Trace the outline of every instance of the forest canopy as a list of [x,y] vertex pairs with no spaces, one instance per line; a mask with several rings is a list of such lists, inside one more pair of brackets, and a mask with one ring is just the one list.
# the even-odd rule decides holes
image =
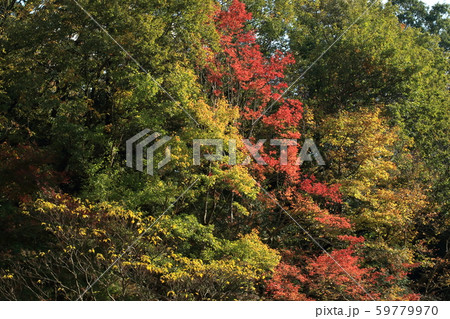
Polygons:
[[[23,1],[7,0],[0,3],[0,300],[450,300],[449,64],[450,4],[427,6],[419,0],[393,0],[382,3],[363,0],[120,0],[31,0]],[[127,166],[127,140],[146,129],[170,138],[171,160],[151,175]],[[209,161],[215,149],[203,146],[200,166],[192,162],[194,139],[224,140],[222,161]],[[307,140],[313,141],[324,160],[323,166],[314,161],[296,162]],[[259,161],[249,156],[251,147],[258,151]],[[268,142],[273,140],[295,141],[288,145]],[[165,153],[158,149],[155,159],[162,161]],[[239,165],[230,164],[234,155]]]

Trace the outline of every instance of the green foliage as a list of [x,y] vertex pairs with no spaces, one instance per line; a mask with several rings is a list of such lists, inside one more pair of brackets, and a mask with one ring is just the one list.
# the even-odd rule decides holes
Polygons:
[[447,52],[450,48],[450,4],[446,3],[435,3],[432,7],[428,7],[425,3],[419,0],[392,0],[391,3],[397,6],[396,14],[400,21],[406,25],[421,29],[432,34],[436,34],[440,36],[441,40],[440,44]]
[[140,214],[111,203],[101,203],[95,204],[59,194],[48,194],[43,198],[23,207],[21,214],[26,215],[21,230],[34,224],[34,234],[41,234],[40,242],[28,248],[22,249],[20,255],[3,263],[1,277],[2,284],[0,290],[3,298],[11,299],[46,300],[50,299],[73,300],[82,294],[87,285],[93,282],[110,265],[115,264],[97,286],[86,294],[83,299],[143,300],[210,300],[259,299],[257,292],[264,278],[271,273],[279,261],[279,253],[263,244],[256,233],[251,233],[233,241],[217,238],[213,233],[214,227],[201,225],[193,215],[163,216],[157,225],[153,217],[145,218]]
[[[259,188],[258,183],[337,260],[377,298],[397,300],[430,299],[448,299],[449,171],[449,132],[448,5],[439,4],[429,8],[417,0],[395,0],[367,8],[367,0],[256,0],[236,1],[190,0],[174,1],[142,0],[79,1],[127,52],[123,50],[72,1],[34,0],[26,1],[3,1],[0,5],[0,300],[74,300],[91,284],[96,283],[82,298],[86,300],[288,300],[364,299],[368,298],[328,256]],[[248,157],[241,139],[248,138],[313,138],[327,161],[325,167],[280,165],[274,151],[264,147],[261,151],[268,165],[233,166],[226,164],[230,157],[229,139],[237,140],[237,162]],[[144,128],[171,136],[172,161],[152,177],[125,166],[125,141]],[[196,138],[224,139],[224,161],[192,166],[192,140]],[[195,179],[198,183],[171,205]],[[111,266],[100,281],[95,280]]]

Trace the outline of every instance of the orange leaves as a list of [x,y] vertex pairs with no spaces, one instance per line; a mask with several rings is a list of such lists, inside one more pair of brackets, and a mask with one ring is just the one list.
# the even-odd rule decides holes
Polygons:
[[[302,118],[303,118],[302,114],[303,110],[302,105],[303,105],[300,101],[292,99],[286,99],[276,112],[268,116],[264,116],[262,120],[264,124],[273,127],[277,133],[284,133],[287,128],[293,129],[295,130],[299,125]],[[300,138],[300,134],[298,134],[296,138]],[[280,135],[284,137],[289,137],[282,134]],[[279,97],[275,98],[276,101]]]
[[252,18],[252,14],[245,9],[245,4],[239,1],[233,0],[233,1],[228,10],[229,11],[218,11],[216,14],[216,23],[223,34],[231,33],[231,34],[240,32],[243,28],[246,22]]
[[[321,300],[371,300],[366,291],[375,299],[379,297],[379,294],[371,291],[375,286],[378,275],[369,268],[360,267],[361,258],[355,255],[352,248],[331,251],[330,255],[324,254],[311,258],[303,257],[301,262],[302,266],[283,262],[278,265],[272,278],[267,281],[267,293],[276,300],[312,300],[316,299]],[[360,287],[363,286],[367,291]]]
[[326,211],[322,211],[319,216],[315,217],[315,219],[321,223],[321,224],[329,227],[333,229],[350,229],[352,226],[348,219],[347,218],[334,215],[330,214]]
[[281,262],[277,267],[273,276],[267,283],[266,291],[273,299],[278,300],[295,300],[300,301],[313,300],[306,296],[306,294],[302,293],[302,287],[305,286],[308,281],[306,277],[302,273],[301,268]]
[[[256,42],[255,30],[246,31],[246,24],[252,17],[251,13],[247,12],[244,4],[239,1],[235,0],[227,10],[218,10],[215,20],[218,31],[221,36],[220,40],[222,52],[212,55],[208,63],[203,66],[206,70],[207,85],[211,86],[212,96],[220,97],[222,95],[226,97],[232,105],[239,105],[241,109],[241,117],[248,119],[257,119],[270,101],[278,100],[283,88],[287,87],[286,83],[280,81],[284,76],[284,71],[286,67],[294,62],[292,55],[279,52],[268,58],[264,57],[259,46]],[[283,103],[283,98],[279,101]]]

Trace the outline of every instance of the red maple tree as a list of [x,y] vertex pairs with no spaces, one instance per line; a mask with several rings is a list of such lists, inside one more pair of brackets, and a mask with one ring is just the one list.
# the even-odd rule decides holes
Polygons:
[[[279,151],[265,146],[260,151],[261,156],[267,165],[250,164],[254,176],[294,219],[307,222],[322,240],[332,244],[327,246],[328,254],[310,242],[307,246],[288,249],[289,253],[283,255],[283,260],[276,269],[272,279],[267,281],[267,292],[273,299],[288,300],[310,300],[316,298],[365,300],[382,296],[376,291],[376,284],[387,278],[382,273],[364,265],[364,258],[357,248],[363,243],[364,238],[341,234],[351,234],[352,226],[348,218],[339,214],[332,208],[342,203],[338,185],[330,185],[324,181],[318,181],[314,175],[304,173],[296,162],[300,145],[289,147],[287,165],[280,165]],[[209,48],[209,58],[203,67],[206,80],[205,86],[209,88],[210,98],[213,104],[219,99],[226,99],[230,105],[239,106],[241,120],[238,125],[244,138],[251,132],[260,139],[278,138],[298,139],[302,136],[300,129],[303,112],[302,103],[297,99],[284,96],[289,85],[284,81],[286,69],[296,61],[291,54],[278,51],[269,56],[264,56],[258,43],[254,30],[250,28],[248,22],[253,18],[241,1],[234,0],[227,9],[218,9],[214,18],[220,37],[221,51],[215,52]],[[274,220],[273,216],[280,214],[280,209],[261,191],[259,200],[266,207],[264,212],[254,212],[253,217],[265,213],[268,221]],[[282,226],[292,226],[292,222],[287,216]],[[256,138],[250,137],[251,141],[256,142]]]

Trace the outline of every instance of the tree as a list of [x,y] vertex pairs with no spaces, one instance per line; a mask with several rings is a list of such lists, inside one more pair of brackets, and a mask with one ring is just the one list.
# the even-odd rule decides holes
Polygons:
[[441,40],[440,44],[447,52],[450,48],[450,19],[449,15],[450,11],[450,5],[445,3],[437,3],[430,8],[423,2],[419,0],[394,0],[390,2],[398,7],[396,14],[401,22],[409,26],[421,29],[432,34],[440,35]]
[[[80,2],[128,53],[121,48],[73,2],[55,0],[5,1],[0,8],[0,299],[71,300],[81,297],[86,300],[354,300],[381,299],[392,300],[445,299],[447,295],[448,233],[448,55],[442,47],[446,18],[442,7],[426,11],[419,28],[404,24],[397,16],[403,7],[390,4],[373,5],[364,15],[368,1],[239,0],[221,2],[192,0],[84,1]],[[125,141],[145,128],[171,137],[172,161],[151,176],[125,166]],[[192,140],[202,138],[224,140],[223,162],[202,160],[200,165],[192,165]],[[296,163],[304,138],[314,138],[327,164]],[[244,165],[231,165],[230,158],[242,163],[249,156],[248,144],[262,145],[259,151],[267,166],[251,160]],[[287,148],[258,141],[274,139],[298,140]],[[213,147],[203,146],[202,153],[214,152]],[[281,154],[287,155],[287,163],[280,163]]]
[[[2,259],[0,298],[11,300],[74,300],[81,296],[83,300],[215,300],[256,299],[263,279],[272,272],[279,260],[278,253],[262,243],[255,231],[234,241],[216,238],[213,234],[214,226],[203,226],[193,216],[183,215],[171,218],[167,216],[163,217],[160,223],[153,226],[155,218],[145,217],[139,212],[133,212],[113,203],[93,203],[50,191],[37,200],[23,207],[21,214],[25,216],[20,230],[31,230],[39,241],[15,254],[13,258]],[[89,291],[83,294],[86,287],[94,282],[114,262],[112,269]],[[138,243],[134,243],[138,237],[142,237]],[[128,248],[134,242],[133,249]]]
[[[421,254],[430,249],[434,252],[427,255],[422,269],[430,268],[429,258],[440,260],[446,255],[445,243],[448,236],[443,225],[448,223],[448,128],[449,121],[448,56],[441,48],[444,39],[429,33],[444,34],[446,15],[435,12],[436,22],[430,22],[429,29],[409,27],[397,18],[398,8],[391,5],[375,5],[361,17],[367,6],[367,1],[355,1],[350,5],[344,1],[296,2],[288,1],[265,7],[250,6],[251,10],[261,10],[254,15],[258,25],[283,23],[289,50],[295,55],[296,65],[288,70],[285,76],[293,82],[333,43],[334,44],[291,89],[287,96],[302,96],[304,101],[303,133],[320,140],[323,134],[334,134],[326,124],[330,119],[346,112],[342,119],[344,123],[361,114],[360,109],[376,110],[381,109],[381,115],[387,117],[387,125],[398,128],[399,142],[390,150],[398,155],[390,162],[400,169],[395,181],[397,188],[411,189],[413,197],[427,195],[427,204],[424,215],[437,227],[432,230],[423,224],[413,226],[418,233],[415,241],[421,248]],[[276,43],[276,35],[264,29],[261,43],[268,46],[262,49],[273,53],[273,46],[266,45]],[[385,204],[394,205],[394,197],[401,199],[403,195],[387,196],[384,200]],[[360,202],[351,201],[345,204],[358,210]],[[426,233],[440,234],[432,237],[438,241],[432,245]],[[354,156],[350,148],[342,147],[343,154]],[[324,172],[328,181],[337,170]],[[354,22],[352,26],[335,44],[334,41]],[[375,180],[368,178],[375,191],[381,186],[372,184]],[[441,26],[433,29],[433,23]],[[355,185],[359,180],[353,176]],[[249,5],[258,2],[249,0]],[[332,155],[339,155],[333,150]]]

